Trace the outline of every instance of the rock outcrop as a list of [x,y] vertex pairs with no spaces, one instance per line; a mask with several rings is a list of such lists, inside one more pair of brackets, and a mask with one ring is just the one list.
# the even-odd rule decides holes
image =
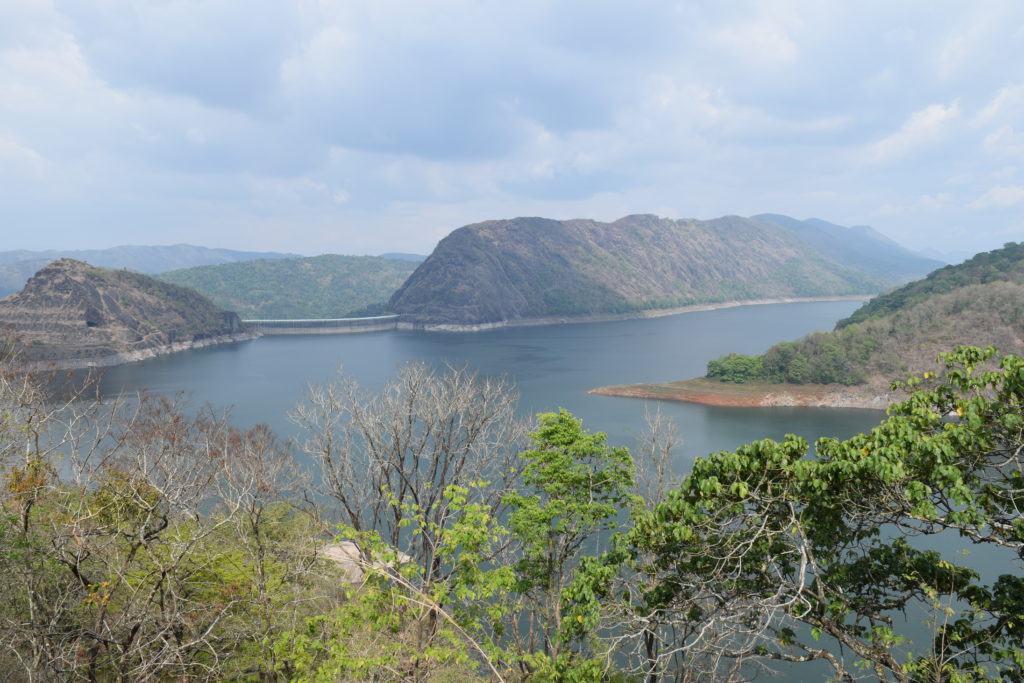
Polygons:
[[719,302],[877,293],[888,281],[847,267],[824,256],[791,231],[774,223],[732,216],[709,220],[669,220],[650,215],[634,215],[609,223],[586,220],[559,221],[537,218],[491,221],[459,228],[446,237],[389,301],[390,311],[402,314],[405,321],[426,326],[469,326],[527,319],[619,314]]
[[130,271],[99,268],[71,259],[60,259],[39,270],[19,292],[0,301],[0,337],[15,346],[21,360],[37,364],[51,363],[63,368],[109,365],[209,344],[250,338],[237,314],[218,308],[194,291]]

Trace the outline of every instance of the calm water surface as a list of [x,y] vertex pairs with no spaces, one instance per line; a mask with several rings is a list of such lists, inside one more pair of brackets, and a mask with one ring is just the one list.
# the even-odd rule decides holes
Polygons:
[[109,369],[104,380],[105,392],[130,391],[189,392],[195,403],[231,408],[234,422],[243,428],[264,421],[285,437],[296,435],[285,414],[302,396],[309,383],[321,383],[335,376],[340,366],[367,387],[380,387],[400,364],[419,359],[435,364],[463,364],[488,375],[508,374],[519,387],[522,411],[532,414],[564,407],[584,420],[588,429],[606,431],[612,444],[630,446],[643,427],[645,411],[659,409],[676,420],[684,440],[676,467],[685,472],[695,457],[765,437],[780,438],[787,433],[797,433],[811,441],[822,435],[845,437],[872,427],[885,415],[877,410],[782,408],[744,409],[589,395],[586,390],[599,386],[644,381],[665,381],[703,375],[707,361],[729,351],[760,353],[772,344],[814,331],[832,329],[835,321],[850,314],[861,302],[844,301],[750,306],[644,320],[498,329],[479,333],[436,333],[398,331],[353,335],[267,337],[248,342],[199,349]]
[[[525,414],[565,408],[584,419],[586,427],[607,432],[611,444],[632,446],[636,436],[643,428],[645,411],[659,409],[676,421],[684,441],[674,465],[679,474],[687,473],[694,458],[766,437],[778,439],[789,432],[813,441],[820,436],[848,437],[871,428],[885,416],[882,411],[849,409],[773,408],[745,409],[589,395],[586,390],[599,386],[644,381],[665,381],[703,375],[707,361],[729,351],[759,353],[778,341],[793,339],[816,330],[827,330],[860,305],[858,301],[751,306],[635,321],[501,329],[469,334],[400,331],[356,335],[273,337],[181,353],[110,369],[104,377],[104,390],[109,393],[121,391],[189,392],[194,403],[232,409],[233,421],[242,428],[266,421],[283,437],[297,436],[285,416],[309,384],[329,381],[341,367],[366,387],[379,388],[401,364],[414,360],[465,365],[487,375],[507,374],[516,382]],[[786,669],[780,680],[821,680],[827,673],[822,665]],[[907,615],[913,638],[928,641],[930,628],[920,625],[924,615]],[[944,550],[951,552],[961,545],[954,540]]]

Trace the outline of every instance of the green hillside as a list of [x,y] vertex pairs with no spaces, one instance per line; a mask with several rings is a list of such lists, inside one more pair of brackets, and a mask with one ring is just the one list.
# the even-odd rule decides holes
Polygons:
[[873,299],[856,311],[850,317],[838,322],[837,328],[886,315],[922,301],[933,295],[949,292],[962,286],[1002,281],[1024,283],[1024,243],[1010,243],[1001,249],[980,253],[960,264],[947,266],[931,272],[923,279],[915,281]]
[[858,384],[873,380],[895,380],[913,369],[927,367],[940,352],[947,351],[957,344],[995,346],[1009,353],[1024,352],[1024,244],[1008,243],[1004,248],[976,255],[960,265],[944,267],[919,280],[871,300],[846,319],[839,322],[833,332],[811,334],[799,340],[777,344],[760,356],[730,354],[709,362],[707,377],[729,382],[752,381],[803,384]]
[[170,271],[157,276],[162,280],[190,287],[204,294],[219,306],[235,311],[245,319],[333,318],[364,314],[369,315],[381,312],[388,299],[415,269],[417,264],[407,261],[368,256],[322,255],[308,258],[258,260]]

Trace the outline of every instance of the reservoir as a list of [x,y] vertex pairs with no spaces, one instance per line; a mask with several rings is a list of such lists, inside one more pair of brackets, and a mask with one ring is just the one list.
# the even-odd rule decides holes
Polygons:
[[[239,428],[267,422],[282,438],[302,438],[285,417],[311,383],[324,383],[336,377],[339,367],[370,390],[380,388],[402,363],[420,360],[442,367],[445,363],[468,367],[484,375],[508,375],[519,389],[521,411],[527,415],[565,408],[582,419],[587,429],[607,432],[610,445],[632,446],[645,425],[645,412],[658,410],[675,421],[683,441],[673,462],[676,474],[687,474],[695,458],[764,438],[780,439],[791,432],[812,442],[823,436],[845,438],[870,429],[886,416],[882,410],[784,407],[762,408],[718,407],[587,394],[588,389],[613,384],[675,380],[704,375],[707,361],[728,352],[760,353],[776,342],[794,339],[817,330],[829,330],[861,304],[857,300],[748,306],[656,318],[611,322],[503,328],[473,333],[449,333],[395,330],[362,334],[269,336],[246,342],[203,348],[107,369],[103,382],[104,392],[189,392],[194,408],[208,403],[216,409],[231,409],[232,420]],[[931,632],[924,614],[912,610],[898,622],[917,642],[928,643]],[[828,674],[823,663],[783,670],[782,680],[821,680]],[[982,551],[969,558],[950,557],[981,569],[993,561]],[[951,552],[962,547],[958,539],[928,540]]]
[[683,440],[675,462],[678,473],[685,473],[695,457],[767,437],[778,439],[790,432],[812,441],[821,436],[845,437],[871,428],[885,416],[882,411],[824,408],[750,408],[718,407],[586,394],[589,389],[610,384],[673,380],[703,375],[707,361],[728,352],[759,353],[778,341],[790,340],[816,330],[829,330],[861,304],[857,300],[745,306],[650,319],[525,327],[510,327],[472,333],[448,333],[401,330],[349,335],[270,336],[247,342],[202,348],[107,369],[103,382],[104,393],[148,391],[164,393],[187,392],[196,407],[208,403],[216,409],[231,409],[232,420],[239,428],[267,422],[281,437],[298,437],[286,416],[310,383],[324,383],[337,376],[339,368],[368,388],[380,388],[402,363],[419,360],[433,364],[466,366],[484,375],[508,375],[519,389],[521,410],[527,415],[565,408],[584,420],[587,429],[608,432],[609,444],[631,446],[643,427],[645,412],[658,410],[675,420]]

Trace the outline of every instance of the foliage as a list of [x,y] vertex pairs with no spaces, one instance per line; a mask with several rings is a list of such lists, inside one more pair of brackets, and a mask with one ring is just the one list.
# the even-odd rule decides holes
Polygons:
[[[633,528],[617,537],[614,550],[589,569],[589,580],[573,594],[580,606],[611,600],[621,589],[632,597],[615,615],[621,629],[634,635],[633,666],[647,676],[676,675],[685,678],[752,671],[769,662],[827,662],[837,680],[850,680],[857,666],[867,667],[878,679],[1017,680],[1024,674],[1024,632],[1017,623],[1024,607],[1024,579],[1020,574],[1024,537],[1019,505],[1024,496],[1020,456],[1024,446],[1024,359],[1005,355],[993,371],[979,369],[995,359],[995,351],[963,346],[945,357],[945,378],[929,373],[906,384],[914,392],[872,431],[847,440],[821,439],[812,458],[803,439],[789,435],[782,443],[766,440],[697,460],[683,484],[652,509],[635,515]],[[928,538],[948,538],[952,533],[1003,556],[992,566],[1013,568],[1013,573],[985,577],[960,563],[963,558],[943,555]],[[930,615],[933,626],[922,639],[902,629],[894,616],[909,609]],[[627,590],[634,575],[644,576],[643,590]]]
[[855,385],[879,377],[887,382],[909,373],[912,368],[928,369],[938,353],[963,341],[979,345],[995,345],[1013,352],[1024,352],[1024,284],[999,281],[960,287],[943,294],[932,294],[904,308],[841,327],[832,332],[816,332],[793,342],[782,342],[773,346],[762,356],[752,357],[730,354],[709,362],[707,376],[733,382],[751,381]]
[[522,488],[509,493],[504,500],[511,508],[507,524],[522,548],[516,565],[516,590],[524,597],[531,624],[538,624],[526,633],[520,649],[527,654],[525,660],[530,668],[553,666],[562,669],[575,667],[577,663],[563,648],[566,639],[563,630],[562,594],[572,579],[574,568],[587,544],[595,541],[600,533],[616,528],[618,517],[637,500],[630,492],[634,484],[633,462],[627,449],[606,447],[604,432],[591,433],[583,429],[581,422],[562,408],[558,413],[540,414],[538,429],[530,435],[534,447],[521,455],[527,463],[522,473]]
[[[308,485],[290,450],[265,427],[239,431],[208,410],[189,415],[177,398],[156,397],[98,402],[83,387],[63,402],[35,377],[0,372],[0,593],[0,664],[27,680],[522,680],[547,681],[748,679],[776,665],[827,667],[836,681],[868,673],[881,681],[1024,679],[1024,520],[1024,358],[962,346],[943,358],[943,372],[928,372],[901,385],[909,393],[873,431],[844,440],[822,438],[813,448],[792,434],[696,459],[688,477],[673,483],[667,459],[677,439],[655,418],[641,446],[649,480],[637,487],[633,458],[564,410],[542,414],[523,448],[509,385],[459,370],[410,365],[380,392],[367,393],[346,382],[313,388],[296,413],[326,495],[313,508],[303,501]],[[356,575],[325,559],[320,508],[342,519],[336,543],[353,544]],[[949,542],[973,545],[992,559],[984,572],[948,550]],[[929,626],[914,630],[904,615]]]
[[726,382],[742,383],[759,379],[763,377],[763,358],[759,356],[751,356],[734,353],[730,353],[718,359],[708,361],[706,377]]
[[273,660],[264,643],[308,607],[315,588],[310,572],[315,564],[316,521],[293,504],[288,490],[296,475],[288,452],[264,427],[240,432],[208,412],[187,418],[178,402],[158,397],[102,402],[89,398],[89,382],[62,400],[55,399],[56,386],[26,375],[0,371],[0,556],[0,594],[13,597],[0,606],[0,662],[27,680],[133,680],[176,679],[219,680],[229,677],[257,677],[272,671]]
[[159,279],[192,288],[204,294],[218,305],[248,319],[332,318],[382,314],[389,297],[415,269],[418,264],[407,261],[367,256],[322,255],[308,258],[268,259],[196,267],[162,273]]
[[[483,482],[473,487],[449,486],[444,497],[453,518],[445,529],[432,528],[439,541],[437,553],[450,568],[439,581],[423,582],[422,568],[381,540],[379,534],[343,527],[341,537],[355,542],[366,560],[360,564],[365,576],[358,587],[354,586],[346,593],[346,601],[332,612],[307,619],[303,628],[283,633],[274,645],[280,668],[289,680],[333,680],[339,677],[367,680],[425,680],[453,676],[456,671],[468,675],[484,665],[500,677],[496,664],[502,656],[496,641],[502,620],[509,616],[508,597],[514,581],[512,567],[491,562],[507,532],[482,504],[470,502],[471,490],[485,487]],[[417,536],[433,524],[428,516],[412,505],[406,507],[401,525]]]
[[1000,249],[980,253],[958,265],[951,265],[935,270],[923,279],[912,282],[897,289],[874,298],[856,311],[849,317],[838,322],[836,328],[840,329],[849,325],[885,316],[897,311],[908,308],[934,295],[950,292],[958,288],[970,285],[1002,281],[1024,283],[1024,243],[1009,242]]

